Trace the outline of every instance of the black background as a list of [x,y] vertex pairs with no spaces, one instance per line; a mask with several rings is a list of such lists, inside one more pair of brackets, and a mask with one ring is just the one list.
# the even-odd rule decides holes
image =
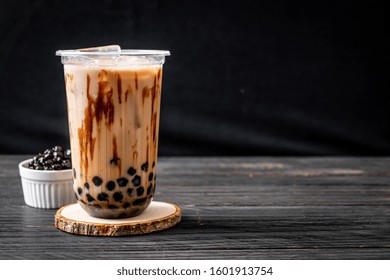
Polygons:
[[168,49],[173,55],[167,58],[164,68],[159,155],[390,155],[390,110],[387,30],[384,19],[389,13],[388,5],[375,1],[217,1],[213,0],[133,1],[74,1],[24,0],[20,1],[1,1],[0,6],[0,153],[36,153],[54,145],[69,146],[62,64],[54,54],[57,49],[67,49],[112,44],[118,44],[125,48]]

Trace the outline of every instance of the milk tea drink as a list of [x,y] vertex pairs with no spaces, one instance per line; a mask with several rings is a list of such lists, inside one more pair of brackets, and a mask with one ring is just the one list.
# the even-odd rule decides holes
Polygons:
[[57,55],[61,55],[64,69],[72,159],[74,182],[74,191],[79,204],[91,216],[103,218],[120,218],[138,215],[147,208],[153,198],[156,186],[156,176],[162,71],[162,65],[166,56],[169,52],[163,51],[121,50],[115,47],[95,48],[83,50],[57,51]]

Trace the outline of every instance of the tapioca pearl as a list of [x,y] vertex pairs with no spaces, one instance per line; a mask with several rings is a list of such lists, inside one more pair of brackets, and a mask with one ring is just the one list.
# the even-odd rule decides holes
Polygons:
[[77,191],[79,195],[83,195],[82,194],[83,191],[81,187],[78,187]]
[[52,166],[53,170],[61,170],[62,168],[61,164],[57,163],[58,164],[53,164]]
[[100,201],[108,201],[109,195],[105,193],[100,193],[97,195],[97,199]]
[[94,199],[89,193],[87,194],[86,195],[88,202],[92,202],[95,201],[95,197]]
[[108,208],[111,209],[118,209],[118,206],[110,204],[109,206],[108,204]]
[[116,202],[120,202],[123,198],[123,196],[122,192],[118,192],[120,191],[116,192],[113,194],[113,197]]
[[136,191],[137,191],[137,195],[140,196],[142,196],[144,193],[144,187],[140,186],[141,187],[138,187]]
[[64,154],[64,157],[70,159],[71,157],[71,150],[69,149],[67,149]]
[[137,175],[136,174],[132,180],[132,182],[135,187],[140,186],[141,181],[141,177]]
[[132,176],[136,174],[136,169],[132,167],[130,167],[127,172],[130,176]]
[[54,157],[53,160],[54,163],[61,163],[62,161],[62,157]]
[[51,149],[55,152],[63,152],[63,147],[61,146],[55,146]]
[[84,186],[87,190],[89,190],[89,186],[90,187],[88,182],[86,182],[85,181]]
[[133,204],[134,206],[138,206],[146,203],[147,199],[146,196],[145,198],[141,198],[134,201]]
[[108,181],[106,185],[106,189],[109,191],[113,191],[115,188],[115,182],[113,181]]
[[120,187],[124,187],[128,184],[129,180],[123,177],[120,178],[119,179],[118,177],[117,182]]
[[64,169],[70,169],[72,165],[71,162],[71,160],[70,159],[67,159],[63,160],[61,164],[63,170]]
[[95,185],[96,186],[100,186],[103,182],[103,180],[98,176],[94,176],[92,179],[92,181]]
[[148,180],[151,181],[153,180],[153,177],[154,173],[152,172],[150,172],[148,176]]
[[53,152],[53,154],[52,154],[54,158],[63,158],[64,156],[63,152],[61,151],[55,151],[57,152]]
[[148,171],[148,167],[149,163],[147,162],[145,162],[145,163],[141,165],[141,170],[147,172]]
[[147,195],[149,195],[152,191],[153,187],[152,184],[150,184],[147,189]]
[[127,202],[123,204],[123,208],[127,208],[130,207],[130,203]]
[[127,190],[127,194],[128,196],[132,196],[133,189],[132,188],[128,188]]

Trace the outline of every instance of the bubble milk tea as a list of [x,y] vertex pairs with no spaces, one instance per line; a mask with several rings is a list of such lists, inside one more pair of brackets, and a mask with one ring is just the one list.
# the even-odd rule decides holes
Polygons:
[[170,52],[162,51],[145,51],[139,50],[103,51],[92,51],[76,53],[61,53],[64,69],[73,170],[75,194],[80,205],[91,216],[103,218],[122,218],[138,215],[146,209],[153,198],[156,186],[156,175],[158,144],[159,118],[162,75],[162,65],[166,56]]

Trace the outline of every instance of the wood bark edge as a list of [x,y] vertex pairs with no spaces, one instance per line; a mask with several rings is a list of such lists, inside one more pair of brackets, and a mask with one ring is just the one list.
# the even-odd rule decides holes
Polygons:
[[74,220],[66,218],[61,215],[61,212],[65,206],[58,210],[55,216],[55,226],[59,229],[65,232],[79,235],[100,236],[114,236],[137,235],[150,233],[167,229],[176,225],[181,221],[181,209],[177,205],[171,204],[176,208],[176,212],[164,218],[136,223],[136,222],[116,224],[110,224],[94,223]]

